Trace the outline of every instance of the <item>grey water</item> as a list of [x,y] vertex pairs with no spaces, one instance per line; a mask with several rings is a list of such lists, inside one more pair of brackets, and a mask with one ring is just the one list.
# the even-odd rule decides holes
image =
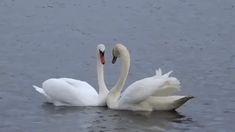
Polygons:
[[[230,132],[234,130],[235,106],[235,1],[231,0],[222,1],[218,0],[177,0],[173,1],[161,0],[127,0],[123,1],[105,0],[70,0],[66,1],[54,0],[0,0],[0,132],[46,132],[87,131],[91,132],[118,131],[138,132],[143,131],[176,132]],[[105,80],[110,89],[117,81],[120,69],[120,61],[115,65],[111,65],[111,51],[114,44],[119,43],[125,44],[130,51],[131,59],[131,67],[126,86],[139,79],[154,75],[156,69],[162,68],[163,72],[174,71],[172,75],[176,77],[181,81],[182,89],[177,95],[192,95],[196,97],[188,102],[176,111],[170,112],[136,112],[111,110],[105,107],[56,107],[46,103],[45,99],[32,88],[32,84],[40,86],[44,80],[54,77],[69,77],[86,81],[97,88],[96,71],[96,46],[99,42],[106,44]]]

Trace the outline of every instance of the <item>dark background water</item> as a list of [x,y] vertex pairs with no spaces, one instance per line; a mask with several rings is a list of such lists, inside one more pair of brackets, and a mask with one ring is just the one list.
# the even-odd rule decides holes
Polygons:
[[[234,130],[235,106],[235,0],[177,0],[173,1],[163,0],[127,0],[123,1],[99,0],[70,0],[66,1],[56,0],[0,0],[0,128],[0,132],[34,132],[97,131],[164,131],[177,132],[188,131],[192,132],[205,131],[225,131],[230,132]],[[197,98],[190,101],[175,112],[155,112],[151,113],[141,112],[116,111],[97,107],[55,107],[45,103],[45,99],[30,86],[34,84],[41,86],[42,81],[52,77],[70,77],[85,80],[97,88],[96,71],[96,44],[105,43],[107,48],[106,54],[105,77],[109,89],[117,80],[120,67],[120,62],[116,65],[111,65],[111,51],[113,44],[120,42],[124,44],[129,48],[131,55],[131,68],[126,87],[136,80],[153,75],[156,69],[161,67],[165,73],[170,70],[174,71],[173,75],[180,79],[182,84],[182,90],[179,94],[193,95]]]

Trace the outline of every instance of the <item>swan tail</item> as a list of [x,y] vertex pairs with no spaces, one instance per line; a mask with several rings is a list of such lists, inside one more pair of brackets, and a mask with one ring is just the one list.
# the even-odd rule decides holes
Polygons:
[[38,92],[43,95],[47,98],[48,102],[51,102],[51,98],[47,95],[43,89],[35,85],[33,85],[33,88]]
[[46,94],[43,89],[37,86],[33,85],[33,88],[38,92],[44,95],[45,94]]
[[185,96],[179,99],[174,102],[174,110],[178,108],[184,104],[189,100],[195,98],[194,96]]
[[165,110],[169,111],[171,110],[175,110],[180,107],[184,104],[189,100],[195,97],[191,96],[164,96],[158,97],[152,96],[148,98],[147,101],[152,107],[155,110]]

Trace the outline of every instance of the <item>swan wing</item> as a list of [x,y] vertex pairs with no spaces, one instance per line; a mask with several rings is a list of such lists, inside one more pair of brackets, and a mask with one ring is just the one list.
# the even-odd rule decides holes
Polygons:
[[164,81],[159,79],[155,80],[157,81],[152,81],[152,78],[145,78],[141,80],[139,80],[137,81],[132,84],[126,88],[124,92],[121,94],[120,103],[139,103],[144,100],[148,97],[155,93],[164,83]]
[[98,95],[95,89],[90,85],[87,82],[73,79],[67,79],[69,78],[63,79],[65,78],[61,79],[52,79],[46,80],[43,84],[43,89],[48,96],[53,100],[54,104],[65,104],[71,106],[78,106],[91,105],[93,102],[94,104],[94,98],[98,96]]
[[75,88],[79,88],[83,86],[88,87],[88,89],[96,90],[90,85],[90,84],[85,81],[78,80],[70,78],[60,78],[58,79],[62,80],[66,82]]
[[157,71],[155,76],[142,79],[135,82],[128,87],[126,89],[122,94],[120,100],[121,103],[139,103],[151,96],[166,96],[170,95],[175,92],[178,91],[180,86],[178,85],[180,84],[178,80],[177,79],[173,77],[169,77],[169,76],[171,72],[169,72],[163,75],[161,75],[161,69],[157,70]]
[[92,93],[96,95],[97,97],[98,95],[98,94],[96,90],[91,85],[85,81],[78,80],[70,78],[59,78],[71,85],[73,88],[78,89],[79,89],[80,92],[82,92],[82,94],[90,94]]

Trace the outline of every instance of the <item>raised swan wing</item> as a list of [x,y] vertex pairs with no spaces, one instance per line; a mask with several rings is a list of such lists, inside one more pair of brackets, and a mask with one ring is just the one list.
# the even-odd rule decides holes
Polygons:
[[126,89],[122,94],[120,99],[120,103],[130,103],[134,104],[139,103],[151,96],[167,96],[172,94],[180,89],[180,82],[174,77],[169,77],[169,76],[171,72],[169,72],[163,75],[161,73],[161,69],[157,70],[156,69],[156,74],[155,76],[142,79],[135,82],[128,87]]

